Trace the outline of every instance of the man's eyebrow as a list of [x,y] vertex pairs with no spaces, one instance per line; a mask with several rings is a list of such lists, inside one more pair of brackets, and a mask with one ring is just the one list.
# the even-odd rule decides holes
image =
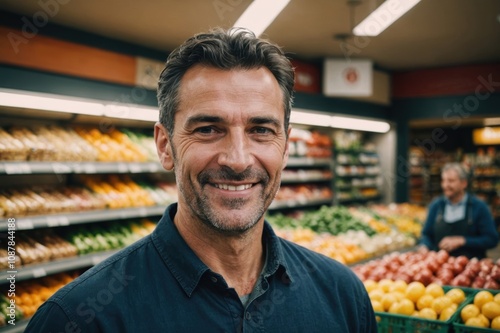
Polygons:
[[272,117],[253,117],[250,119],[250,123],[258,125],[269,124],[273,125],[276,127],[280,127],[281,125],[279,121],[276,118]]
[[222,118],[218,116],[208,115],[200,114],[202,115],[198,115],[190,116],[187,120],[187,126],[191,126],[198,123],[219,123],[224,122]]

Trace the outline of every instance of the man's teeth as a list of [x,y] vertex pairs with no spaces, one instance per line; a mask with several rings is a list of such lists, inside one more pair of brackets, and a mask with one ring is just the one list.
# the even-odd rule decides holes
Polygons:
[[248,184],[235,186],[231,185],[223,184],[215,184],[215,187],[226,190],[233,191],[240,191],[248,189],[252,187],[252,184]]

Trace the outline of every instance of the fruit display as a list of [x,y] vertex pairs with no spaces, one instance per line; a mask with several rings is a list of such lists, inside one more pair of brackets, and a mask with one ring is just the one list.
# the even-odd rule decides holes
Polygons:
[[84,211],[88,210],[151,206],[156,205],[165,205],[175,201],[177,197],[175,184],[168,184],[164,182],[152,183],[134,181],[127,175],[82,175],[78,178],[78,184],[64,187],[48,187],[36,186],[29,188],[21,188],[0,190],[0,212],[4,212],[1,216],[23,216]]
[[7,322],[12,319],[10,318],[14,318],[17,320],[23,319],[25,316],[18,304],[12,305],[6,295],[0,294],[0,327],[3,326],[7,325]]
[[309,249],[327,256],[344,264],[351,264],[367,258],[367,253],[360,247],[348,241],[327,233],[316,233],[310,229],[300,228],[291,229],[274,229],[277,235],[283,238],[296,243]]
[[371,205],[368,209],[374,217],[385,220],[391,225],[395,226],[398,230],[404,233],[409,233],[418,239],[421,235],[421,233],[427,212],[426,208],[418,205],[406,203],[400,204],[378,205]]
[[500,289],[500,262],[494,262],[489,258],[479,260],[476,258],[469,259],[464,256],[452,257],[445,250],[435,251],[430,251],[424,248],[417,249],[419,250],[401,253],[397,251],[386,255],[379,259],[375,259],[361,265],[358,265],[352,268],[361,280],[370,280],[379,281],[383,279],[402,280],[408,283],[415,281],[420,282],[425,285],[432,283],[443,285],[478,288],[495,289]]
[[75,228],[71,228],[64,233],[63,237],[70,243],[76,247],[79,255],[112,250],[119,249],[131,244],[136,241],[152,232],[156,225],[150,220],[144,219],[140,221],[116,222],[108,223],[103,225],[81,226]]
[[[307,230],[314,232],[319,235],[335,235],[338,241],[356,246],[363,251],[363,256],[353,255],[354,260],[347,260],[349,264],[364,259],[415,245],[415,239],[399,232],[382,221],[371,219],[367,222],[357,218],[352,212],[354,208],[349,208],[341,206],[332,206],[334,207],[323,206],[318,211],[300,212],[288,215],[281,213],[267,216],[267,220],[278,229],[289,230]],[[315,246],[305,246],[314,250]],[[350,255],[342,255],[345,257],[350,257]],[[340,259],[341,262],[347,261]],[[316,240],[312,243],[316,244]]]
[[332,141],[329,136],[313,130],[309,130],[294,128],[292,129],[289,140],[290,156],[322,158],[327,158],[332,156]]
[[456,287],[443,287],[435,283],[432,283],[426,286],[420,282],[416,281],[408,283],[402,280],[383,279],[377,282],[373,280],[367,280],[363,282],[367,291],[373,307],[376,314],[383,312],[432,320],[449,321],[468,296],[464,290]]
[[300,184],[302,185],[285,185],[281,186],[274,200],[274,203],[278,203],[294,201],[299,202],[306,202],[310,200],[321,199],[332,199],[332,191],[330,187],[326,185]]
[[500,293],[494,293],[488,290],[479,290],[473,297],[472,301],[461,309],[459,319],[456,325],[458,327],[463,326],[470,327],[492,328],[490,329],[500,330]]
[[[80,274],[77,272],[72,272],[70,273],[61,273],[41,278],[34,281],[27,281],[19,282],[16,288],[16,304],[22,312],[24,317],[27,318],[31,317],[35,313],[39,306],[55,293],[56,291],[76,278]],[[17,317],[18,321],[21,318]]]

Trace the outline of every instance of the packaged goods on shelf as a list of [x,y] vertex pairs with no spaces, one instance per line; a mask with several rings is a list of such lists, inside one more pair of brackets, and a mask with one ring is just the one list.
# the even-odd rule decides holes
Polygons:
[[292,128],[290,136],[290,156],[300,156],[322,158],[328,157],[332,156],[332,143],[330,137],[313,130],[313,131],[304,129]]
[[140,182],[148,187],[143,187],[126,175],[81,175],[76,178],[83,185],[77,186],[55,187],[47,187],[35,186],[28,188],[7,189],[0,191],[0,206],[4,216],[24,216],[93,210],[109,208],[144,207],[169,203],[176,200],[175,184],[166,184],[162,182],[154,183]]

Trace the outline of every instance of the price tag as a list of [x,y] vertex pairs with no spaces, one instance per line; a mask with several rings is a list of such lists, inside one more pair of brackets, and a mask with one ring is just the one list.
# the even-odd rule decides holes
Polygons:
[[19,220],[18,220],[16,224],[17,224],[17,229],[22,230],[24,230],[33,229],[34,227],[32,220],[28,219],[21,219]]
[[124,163],[118,163],[117,168],[119,173],[128,173],[128,168],[126,164]]
[[48,216],[47,219],[47,226],[50,227],[65,226],[69,225],[69,220],[67,216]]
[[92,264],[95,265],[96,265],[103,261],[106,258],[103,256],[93,256],[91,260]]
[[32,174],[31,169],[29,164],[27,163],[5,163],[4,165],[6,174]]
[[96,167],[94,164],[90,163],[89,164],[85,164],[84,167],[84,172],[90,174],[95,174],[97,172]]
[[160,169],[160,168],[159,164],[155,163],[150,163],[149,166],[149,172],[154,173],[159,171]]
[[141,166],[137,164],[133,163],[129,165],[129,169],[131,173],[139,173],[143,171]]
[[144,207],[140,207],[138,211],[138,215],[141,217],[145,217],[149,215],[147,209]]
[[68,165],[60,163],[52,163],[52,169],[54,173],[59,174],[63,174],[70,173],[71,171],[71,167]]
[[37,268],[33,270],[33,277],[36,278],[43,277],[47,275],[47,274],[44,268]]

